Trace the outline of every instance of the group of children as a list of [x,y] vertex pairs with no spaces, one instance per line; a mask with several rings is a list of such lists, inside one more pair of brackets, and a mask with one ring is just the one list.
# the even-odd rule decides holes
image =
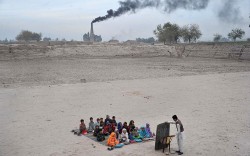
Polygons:
[[86,126],[83,119],[80,120],[81,124],[80,122],[79,130],[77,134],[79,135],[83,134],[84,135],[88,133],[93,133],[93,134],[97,139],[97,141],[103,141],[105,140],[105,136],[109,136],[108,140],[107,141],[107,145],[111,147],[111,149],[112,149],[118,145],[125,144],[125,145],[136,142],[140,142],[143,140],[149,139],[154,137],[154,133],[152,133],[150,129],[150,124],[146,124],[145,128],[144,126],[140,127],[141,128],[136,127],[134,122],[135,121],[131,120],[128,125],[126,121],[122,124],[121,122],[116,122],[115,116],[114,115],[111,119],[109,115],[107,115],[105,120],[103,122],[103,118],[97,118],[96,122],[94,123],[93,119],[91,116],[88,128]]

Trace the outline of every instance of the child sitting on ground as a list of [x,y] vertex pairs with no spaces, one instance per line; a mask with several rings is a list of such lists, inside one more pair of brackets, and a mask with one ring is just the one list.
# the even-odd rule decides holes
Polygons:
[[87,134],[87,131],[86,126],[83,119],[81,119],[80,122],[81,122],[79,126],[79,131],[78,135],[85,134]]
[[149,133],[148,135],[144,126],[142,126],[139,131],[139,135],[141,139],[148,138],[150,138]]
[[122,130],[123,129],[125,128],[126,129],[128,134],[130,133],[129,128],[127,124],[127,122],[124,122]]
[[155,134],[151,132],[150,128],[150,124],[147,123],[146,126],[146,130],[147,134],[151,139]]
[[111,125],[113,124],[109,123],[109,121],[107,121],[107,122],[103,129],[103,133],[104,135],[108,135],[115,131],[115,127]]
[[104,123],[103,118],[100,118],[100,128],[102,129],[104,127]]
[[100,128],[100,119],[98,117],[95,124],[96,127],[98,125]]
[[90,119],[88,131],[89,133],[93,132],[95,128],[94,124],[93,119],[91,116]]
[[113,116],[111,121],[112,125],[117,126],[117,122],[116,121],[115,116]]
[[115,147],[118,143],[119,145],[119,142],[116,138],[116,134],[113,132],[112,132],[107,141],[107,145],[111,147]]
[[136,128],[132,129],[131,134],[130,132],[129,138],[130,140],[141,139],[141,138],[138,131],[138,127],[134,127]]
[[132,119],[129,123],[129,131],[132,132],[130,131],[134,130],[135,126],[134,121]]
[[103,133],[102,132],[101,130],[97,135],[97,141],[101,141],[100,142],[105,140],[105,137]]
[[123,126],[121,122],[119,122],[117,126],[119,133],[120,135],[122,132]]
[[126,145],[130,143],[130,139],[129,141],[127,130],[124,128],[122,131],[121,135],[121,139],[120,142],[125,144]]
[[101,132],[101,130],[97,124],[95,127],[95,129],[93,135],[96,136]]

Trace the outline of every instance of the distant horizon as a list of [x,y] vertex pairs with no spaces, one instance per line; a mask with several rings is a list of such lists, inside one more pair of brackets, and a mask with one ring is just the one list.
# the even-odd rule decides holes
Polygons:
[[[118,0],[104,0],[100,1],[96,0],[77,0],[73,2],[66,0],[56,0],[52,1],[44,0],[38,0],[35,2],[32,0],[27,0],[23,2],[16,0],[9,1],[5,0],[0,0],[0,16],[1,20],[0,31],[0,40],[8,39],[15,40],[15,37],[23,30],[27,30],[38,33],[42,33],[42,37],[49,37],[53,39],[57,38],[69,40],[82,41],[82,36],[86,33],[90,31],[90,25],[92,20],[97,17],[105,15],[108,9],[117,9],[119,6]],[[231,2],[235,3],[232,8],[229,8],[229,15],[231,10],[236,14],[224,21],[218,17],[218,10],[222,8],[224,4],[227,0],[211,1],[208,4],[207,8],[199,10],[189,10],[179,9],[169,14],[154,8],[148,8],[136,11],[136,13],[127,13],[118,17],[107,20],[102,22],[94,23],[94,34],[102,36],[103,41],[108,41],[112,39],[116,39],[120,41],[133,40],[140,38],[157,37],[153,34],[153,30],[160,24],[162,25],[168,22],[177,24],[181,27],[188,24],[198,24],[203,35],[201,37],[198,41],[213,41],[213,35],[217,33],[221,34],[223,37],[228,38],[227,34],[234,28],[240,28],[246,32],[242,40],[245,40],[250,37],[250,30],[249,26],[250,22],[250,8],[249,10],[250,2],[247,0],[235,0]]]

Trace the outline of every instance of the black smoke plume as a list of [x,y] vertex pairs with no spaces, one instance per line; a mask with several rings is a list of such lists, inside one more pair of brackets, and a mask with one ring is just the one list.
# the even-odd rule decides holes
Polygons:
[[166,12],[170,13],[180,8],[191,10],[198,10],[206,8],[209,2],[209,0],[124,0],[126,1],[121,1],[119,2],[120,6],[117,10],[111,10],[113,9],[108,10],[106,15],[95,18],[92,22],[92,23],[99,22],[106,20],[113,17],[117,17],[129,12],[135,13],[137,10],[147,8],[158,8],[162,9]]
[[233,0],[225,0],[225,2],[223,6],[219,12],[218,15],[219,19],[224,22],[231,23],[238,23],[242,22],[243,18],[241,15],[240,9],[237,6],[237,2],[239,1]]

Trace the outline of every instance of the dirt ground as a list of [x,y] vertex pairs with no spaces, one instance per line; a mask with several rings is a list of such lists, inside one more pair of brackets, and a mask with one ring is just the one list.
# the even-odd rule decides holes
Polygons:
[[190,57],[182,59],[178,58],[160,57],[149,57],[131,58],[127,57],[121,58],[97,58],[61,57],[55,57],[51,58],[27,59],[16,60],[0,61],[0,69],[1,73],[0,78],[0,87],[29,86],[38,85],[68,84],[86,82],[101,82],[117,80],[126,80],[139,79],[156,78],[173,77],[177,76],[194,75],[217,73],[226,73],[250,71],[250,62],[242,60],[234,60]]
[[[129,145],[111,152],[107,150],[105,146],[99,144],[83,136],[79,137],[72,134],[70,130],[78,126],[81,117],[88,123],[89,117],[105,117],[106,114],[115,115],[118,121],[128,121],[133,119],[138,127],[147,123],[151,124],[152,131],[156,132],[156,125],[166,121],[171,121],[171,116],[177,114],[183,122],[185,130],[184,147],[184,155],[202,155],[213,156],[230,155],[249,156],[250,150],[250,96],[250,62],[243,60],[218,59],[193,57],[181,58],[172,58],[164,56],[152,57],[97,57],[87,58],[83,56],[58,56],[54,57],[26,59],[13,59],[0,61],[0,122],[1,126],[0,133],[0,156],[42,156],[46,155],[53,156],[62,156],[99,155],[106,156],[114,155],[155,156],[166,155],[159,151],[154,151],[154,142],[139,144]],[[176,150],[178,146],[174,138],[171,150]],[[171,125],[171,134],[175,134],[176,128]],[[92,144],[96,145],[94,149]]]

